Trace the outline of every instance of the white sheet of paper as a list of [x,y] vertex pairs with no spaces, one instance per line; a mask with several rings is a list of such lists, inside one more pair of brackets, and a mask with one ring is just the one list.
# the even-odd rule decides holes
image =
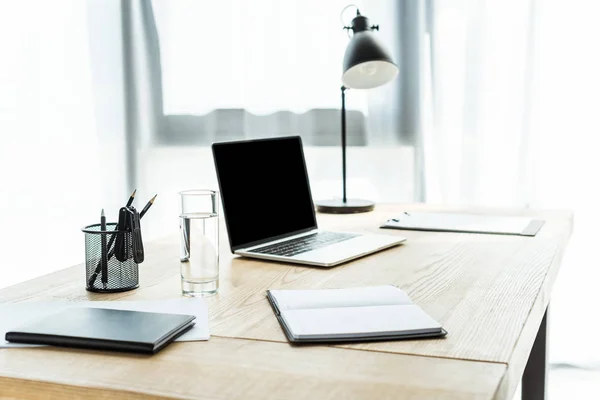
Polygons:
[[442,326],[416,305],[393,305],[366,307],[348,307],[323,309],[289,310],[281,313],[293,334],[300,338],[335,337],[367,337],[375,334],[380,335],[392,335],[398,332],[419,334],[439,330]]
[[92,301],[82,302],[52,301],[38,302],[6,303],[0,304],[0,348],[25,347],[35,347],[39,345],[9,343],[4,340],[6,332],[67,307],[85,307],[106,308],[123,310],[153,312],[177,314],[196,315],[195,326],[174,341],[201,341],[210,339],[210,333],[208,319],[208,307],[203,298],[178,298],[176,299],[157,300],[109,301]]
[[410,215],[401,215],[395,218],[400,221],[398,222],[391,220],[386,221],[385,225],[392,227],[420,229],[479,232],[488,232],[512,234],[520,234],[528,227],[533,218],[510,216],[498,216],[470,214],[411,212]]
[[381,286],[376,286],[336,289],[298,290],[270,290],[271,294],[275,299],[280,311],[289,310],[321,309],[326,308],[373,306],[377,306],[407,304],[411,304],[412,302],[406,293],[397,287],[390,285],[383,285]]

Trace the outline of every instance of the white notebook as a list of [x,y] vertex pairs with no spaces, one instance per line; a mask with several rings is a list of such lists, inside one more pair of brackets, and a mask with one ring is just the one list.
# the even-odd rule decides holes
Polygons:
[[480,233],[531,236],[535,236],[544,224],[544,220],[537,220],[527,217],[490,215],[455,213],[431,212],[412,212],[399,215],[396,217],[388,220],[380,227],[393,229],[456,232]]
[[321,342],[383,340],[444,336],[446,332],[442,326],[411,300],[405,292],[392,285],[340,289],[296,290],[267,290],[267,296],[290,342]]

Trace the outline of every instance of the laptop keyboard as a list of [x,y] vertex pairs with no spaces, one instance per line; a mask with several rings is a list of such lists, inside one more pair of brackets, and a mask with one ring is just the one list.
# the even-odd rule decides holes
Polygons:
[[251,250],[250,252],[255,253],[290,257],[299,254],[324,247],[328,245],[341,242],[359,236],[358,234],[335,232],[319,232],[313,234],[285,241]]

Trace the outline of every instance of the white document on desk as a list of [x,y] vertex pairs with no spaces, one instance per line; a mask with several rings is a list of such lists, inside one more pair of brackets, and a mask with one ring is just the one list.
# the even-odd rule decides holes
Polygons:
[[408,230],[479,233],[498,234],[529,236],[535,236],[545,222],[542,220],[536,220],[528,217],[457,213],[433,212],[411,212],[402,214],[395,217],[384,222],[381,228]]
[[67,307],[88,307],[164,313],[192,315],[196,316],[194,327],[179,337],[174,341],[204,341],[210,339],[210,333],[208,319],[208,307],[203,298],[181,298],[177,299],[153,300],[111,301],[99,301],[69,302],[60,300],[39,302],[6,303],[0,304],[0,348],[33,347],[39,347],[39,345],[12,343],[5,341],[6,332]]

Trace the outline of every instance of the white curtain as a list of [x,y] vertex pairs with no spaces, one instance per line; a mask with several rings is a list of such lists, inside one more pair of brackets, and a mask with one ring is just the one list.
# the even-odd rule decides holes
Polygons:
[[[268,0],[255,1],[235,0],[214,1],[210,0],[152,0],[160,38],[164,87],[164,110],[166,114],[205,114],[215,109],[244,109],[256,114],[266,114],[281,110],[300,112],[316,108],[339,108],[342,60],[348,37],[342,26],[341,16],[348,24],[352,17],[352,12],[340,15],[347,2],[342,0],[324,1],[318,0],[290,1]],[[347,99],[352,108],[360,108],[365,96],[352,96]]]
[[[342,26],[349,25],[357,8],[381,29],[376,33],[398,63],[402,62],[398,36],[397,3],[389,0],[365,0],[348,7],[347,1],[293,0],[288,1],[268,0],[257,1],[229,0],[216,2],[211,0],[152,1],[160,45],[165,124],[159,143],[208,145],[214,141],[221,140],[299,134],[311,145],[326,146],[340,146],[340,93],[343,57],[350,35]],[[350,90],[346,95],[348,144],[360,146],[377,144],[392,145],[404,144],[396,128],[400,80],[374,90]],[[402,83],[409,86],[411,80]]]
[[[430,71],[423,100],[423,146],[425,198],[427,202],[469,205],[569,209],[575,211],[575,229],[564,260],[551,303],[550,316],[550,356],[556,366],[553,377],[573,373],[560,368],[566,364],[581,368],[567,385],[569,395],[589,397],[590,390],[600,393],[600,387],[588,379],[600,365],[600,348],[596,333],[600,327],[597,317],[590,317],[600,305],[596,294],[600,275],[600,264],[595,251],[598,234],[600,194],[597,182],[600,160],[598,153],[600,126],[600,48],[596,43],[600,33],[597,17],[600,12],[600,3],[582,0],[566,2],[557,0],[462,0],[452,1],[434,0],[430,3],[428,35],[424,36],[423,45],[430,54],[422,68]],[[552,398],[568,395],[551,381]]]
[[498,205],[522,205],[529,202],[520,188],[530,186],[529,176],[523,173],[527,168],[529,128],[526,123],[531,105],[533,46],[533,4],[532,0],[484,1],[461,0],[449,2],[432,1],[431,20],[431,68],[430,129],[424,132],[426,159],[426,186],[427,200],[433,202]]

